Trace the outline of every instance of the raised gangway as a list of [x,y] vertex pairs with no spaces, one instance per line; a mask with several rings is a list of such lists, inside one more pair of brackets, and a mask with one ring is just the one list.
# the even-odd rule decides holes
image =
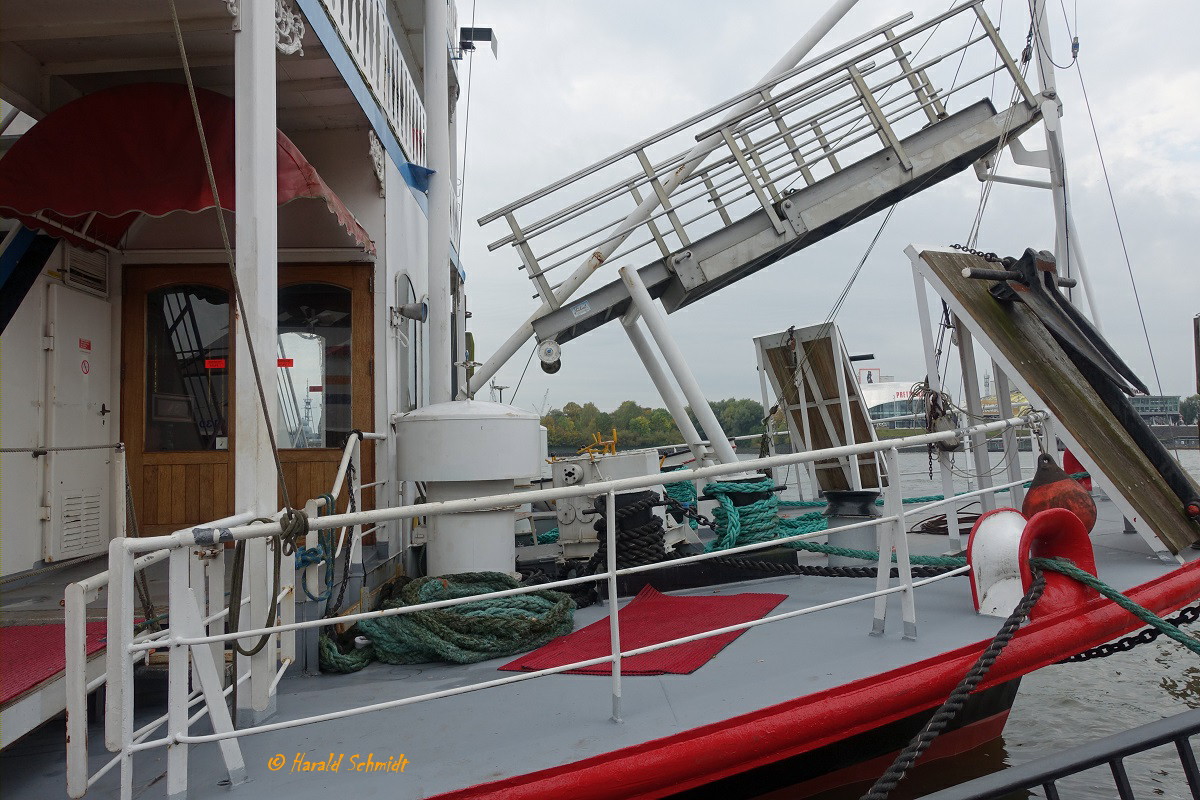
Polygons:
[[[911,14],[894,19],[596,163],[481,217],[479,224],[505,223],[509,231],[488,245],[490,251],[511,245],[542,306],[477,373],[473,384],[482,385],[532,332],[539,342],[563,343],[625,314],[630,305],[629,289],[616,276],[616,264],[634,265],[652,297],[661,299],[669,314],[984,160],[1039,120],[1044,98],[1032,91],[979,0],[970,0],[922,23],[909,26]],[[579,293],[597,275],[610,281]],[[998,108],[986,95],[1007,95]]]

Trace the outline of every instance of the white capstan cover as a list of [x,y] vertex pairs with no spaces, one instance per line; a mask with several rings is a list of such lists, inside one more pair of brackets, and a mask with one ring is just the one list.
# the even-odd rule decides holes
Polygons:
[[404,480],[459,482],[527,479],[540,474],[542,464],[540,422],[534,413],[510,406],[475,400],[460,400],[426,406],[395,418],[398,477]]

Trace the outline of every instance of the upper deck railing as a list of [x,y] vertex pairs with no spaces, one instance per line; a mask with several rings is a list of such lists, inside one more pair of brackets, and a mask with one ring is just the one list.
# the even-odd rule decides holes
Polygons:
[[[836,48],[478,219],[481,226],[503,218],[510,231],[488,245],[491,250],[512,244],[541,301],[557,309],[596,271],[596,265],[620,260],[640,266],[681,254],[695,242],[761,210],[781,235],[787,223],[778,206],[792,193],[813,185],[882,150],[911,173],[914,165],[901,142],[911,135],[948,117],[947,104],[967,88],[991,82],[991,91],[1032,106],[1037,100],[978,0],[969,0],[927,21],[901,30],[912,14],[892,20]],[[659,205],[646,219],[630,216],[655,194]],[[754,107],[732,115],[731,111],[750,98],[758,101]]]
[[[426,132],[426,115],[420,95],[404,59],[400,45],[388,16],[387,0],[320,0],[373,97],[385,115],[389,126],[410,161],[421,166],[426,166],[425,136]],[[457,38],[457,13],[453,1],[448,1],[448,37]]]

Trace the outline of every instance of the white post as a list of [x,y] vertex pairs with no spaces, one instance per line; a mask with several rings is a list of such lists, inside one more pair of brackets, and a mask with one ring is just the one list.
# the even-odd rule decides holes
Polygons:
[[[764,366],[762,349],[756,345],[756,363],[760,387],[761,402],[765,418],[764,431],[767,437],[768,455],[772,456],[776,455],[775,438],[775,429],[770,410],[771,406],[768,389],[768,383]],[[778,484],[776,469],[772,468],[768,471],[773,483]],[[797,489],[799,497],[802,501],[804,497],[798,475],[797,477]]]
[[606,494],[606,551],[608,599],[610,626],[610,644],[613,657],[612,668],[612,721],[619,723],[622,721],[621,712],[621,650],[618,607],[618,592],[616,570],[616,515],[615,492],[611,490]]
[[[835,329],[831,338],[831,350],[835,362],[834,367],[836,371],[836,386],[839,393],[839,404],[845,439],[844,444],[849,445],[855,444],[854,428],[850,410],[848,383],[843,362],[846,357],[845,347],[839,332]],[[853,455],[849,459],[851,488],[856,491],[862,490],[861,470],[858,457]]]
[[[650,217],[660,204],[658,192],[650,192],[634,211],[614,230],[622,232],[601,245],[554,293],[556,301],[560,306],[617,250],[633,231]],[[858,0],[838,0],[813,25],[809,30],[755,85],[768,82],[796,66],[855,4]],[[477,371],[473,380],[474,385],[483,386],[522,346],[533,334],[533,321],[551,309],[550,304],[544,302]],[[683,162],[663,184],[663,194],[669,197],[724,140],[720,133],[714,133],[699,142],[685,157]],[[762,94],[757,94],[732,107],[721,120],[726,122],[758,106],[763,101]],[[427,99],[426,106],[429,116],[433,114]],[[438,0],[426,0],[427,4]]]
[[1036,22],[1035,42],[1036,62],[1041,93],[1046,98],[1042,104],[1043,123],[1047,146],[1056,228],[1055,259],[1061,270],[1068,262],[1075,266],[1087,300],[1093,322],[1099,331],[1101,324],[1092,287],[1069,208],[1066,178],[1063,168],[1065,160],[1061,130],[1061,104],[1056,88],[1050,30],[1046,12],[1045,0],[1029,0],[1030,13]]
[[687,414],[684,402],[668,379],[650,345],[637,323],[639,315],[637,308],[633,307],[622,319],[622,326],[626,332],[635,350],[691,451],[698,465],[707,466],[712,464],[704,445],[703,439]]
[[[982,410],[977,369],[973,346],[973,339],[967,327],[956,321],[966,409],[971,417],[966,423],[971,426],[982,420]],[[993,484],[987,445],[988,439],[987,434],[979,433],[971,436],[968,444],[972,454],[980,489],[990,488]],[[994,510],[996,506],[995,494],[988,493],[979,496],[981,507],[984,512]]]
[[634,304],[645,321],[648,328],[675,379],[704,430],[719,464],[735,463],[738,459],[723,430],[667,326],[666,315],[651,297],[636,270],[627,265],[620,268],[619,272],[630,293]]
[[[452,356],[451,325],[452,306],[450,266],[450,239],[452,194],[450,152],[447,32],[447,0],[425,0],[424,57],[424,102],[426,113],[426,166],[433,171],[428,188],[428,299],[429,385],[431,403],[451,401]],[[477,380],[476,385],[482,385],[486,380]]]
[[[273,3],[239,3],[239,28],[235,33],[235,90],[236,266],[253,342],[246,342],[240,327],[236,331],[234,464],[236,510],[267,512],[275,508],[278,489],[268,430],[275,406],[278,299],[277,260],[278,238],[276,176],[277,167],[275,18]],[[238,675],[250,670],[249,691],[237,693],[244,720],[260,722],[274,712],[270,686],[275,674],[276,647],[274,638],[252,659],[238,658]],[[266,539],[247,541],[246,578],[250,596],[249,613],[242,615],[243,624],[252,628],[262,624],[274,599],[270,598],[272,578]],[[258,358],[264,394],[268,401],[267,420],[261,407],[247,347],[253,346]]]
[[[895,480],[889,480],[889,484],[884,492],[885,508],[885,516],[896,516],[896,520],[886,525],[892,532],[891,539],[894,546],[899,580],[906,587],[901,597],[903,628],[903,639],[917,639],[915,600],[905,521],[903,515],[903,492],[899,478],[898,448],[893,447],[882,453],[889,476],[896,476]],[[890,577],[890,555],[888,561],[888,572]]]
[[[1020,445],[1017,429],[1011,428],[1002,433],[1009,482],[1021,480]],[[994,360],[993,367],[998,404],[998,411],[1001,418],[1006,419],[1012,418],[1013,414],[1011,392],[1008,377]],[[1023,505],[1024,489],[1020,484],[1010,488],[1011,506],[1018,509]]]
[[[934,351],[935,349],[931,325],[931,318],[925,281],[914,265],[913,276],[926,365],[928,388],[936,393],[941,391],[940,377]],[[953,475],[950,470],[950,455],[936,447],[937,452],[943,497],[949,498],[954,495]],[[954,504],[947,504],[946,511],[948,534],[952,545],[955,550],[961,549],[961,537],[959,532],[958,511]]]
[[[177,619],[170,637],[168,672],[168,703],[167,737],[172,740],[167,747],[167,766],[166,791],[168,800],[183,800],[187,797],[188,777],[188,744],[178,739],[188,732],[189,700],[189,647],[174,644],[180,636],[185,635]],[[190,569],[191,565],[190,548],[183,547],[172,550],[169,557],[169,610],[177,612],[192,598],[186,597],[192,591]]]
[[66,588],[64,598],[66,723],[66,762],[68,795],[73,798],[82,798],[87,789],[88,767],[88,746],[86,654],[86,607],[88,600],[87,594],[79,583],[71,583]]

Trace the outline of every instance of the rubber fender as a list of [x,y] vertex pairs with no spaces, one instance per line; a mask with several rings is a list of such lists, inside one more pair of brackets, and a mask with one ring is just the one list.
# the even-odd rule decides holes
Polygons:
[[1096,505],[1089,492],[1063,470],[1048,453],[1038,457],[1038,466],[1022,506],[1022,512],[1027,519],[1031,519],[1040,512],[1055,508],[1066,509],[1072,512],[1082,521],[1086,532],[1090,532],[1094,527],[1097,519]]

